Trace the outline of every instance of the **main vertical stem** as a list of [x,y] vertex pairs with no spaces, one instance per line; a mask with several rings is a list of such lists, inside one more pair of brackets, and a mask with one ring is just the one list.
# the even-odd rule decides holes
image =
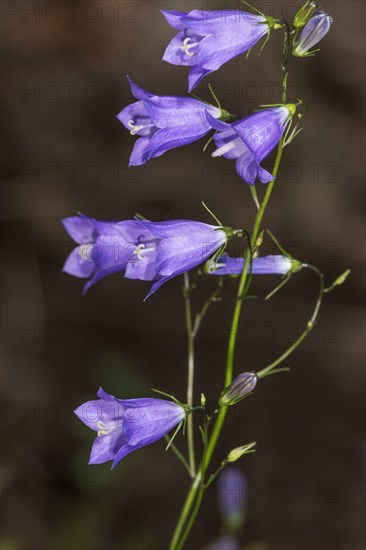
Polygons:
[[[188,369],[187,392],[187,405],[193,407],[194,372],[194,342],[190,296],[190,286],[188,273],[184,273],[184,291],[185,303],[186,321],[187,337],[188,359]],[[188,451],[190,471],[191,478],[194,478],[196,474],[195,463],[194,441],[193,424],[193,416],[191,413],[187,419],[187,431]]]
[[[174,550],[181,548],[181,541],[186,539],[192,526],[193,521],[189,521],[192,508],[194,511],[194,518],[197,513],[202,497],[201,493],[202,491],[201,477],[206,471],[212,458],[224,423],[227,412],[227,407],[221,407],[205,453],[204,454],[203,461],[196,477],[193,481],[190,488],[171,542],[169,549]],[[241,276],[236,299],[230,333],[228,348],[225,378],[225,387],[232,382],[237,331],[243,303],[243,294],[249,270],[251,258],[251,253],[249,249],[246,255],[244,268]],[[268,185],[265,196],[256,217],[251,236],[251,243],[254,247],[259,234],[262,220],[274,186],[275,178]],[[277,175],[283,151],[283,141],[281,140],[278,147],[273,174],[274,178]],[[198,502],[198,506],[193,509],[195,502]]]
[[[245,266],[242,273],[238,289],[234,310],[228,347],[226,370],[225,375],[225,386],[228,386],[232,381],[233,375],[234,361],[238,327],[243,304],[243,295],[249,270],[251,258],[251,254],[248,249],[245,260]],[[227,411],[227,407],[222,407],[216,421],[208,446],[205,463],[205,470],[207,469],[218,441],[225,419]],[[268,185],[265,196],[256,217],[251,236],[251,244],[253,248],[256,243],[260,230],[262,220],[274,186],[275,178]],[[274,178],[276,177],[282,156],[283,150],[283,143],[281,139],[278,147],[273,174]]]
[[[170,545],[169,550],[180,550],[184,543],[191,529],[201,503],[204,488],[203,479],[211,460],[224,424],[227,411],[227,407],[221,407],[196,476],[192,483],[188,493]],[[243,303],[243,296],[251,263],[252,249],[256,244],[260,231],[262,220],[271,196],[282,157],[284,142],[282,137],[278,145],[273,172],[273,180],[268,184],[264,198],[257,212],[251,235],[251,245],[246,254],[244,267],[240,279],[233,315],[229,340],[225,376],[225,387],[232,382],[237,332]],[[284,45],[282,71],[283,69],[282,90],[282,103],[286,104],[287,96],[288,66],[290,53],[290,30],[286,22],[286,35]]]

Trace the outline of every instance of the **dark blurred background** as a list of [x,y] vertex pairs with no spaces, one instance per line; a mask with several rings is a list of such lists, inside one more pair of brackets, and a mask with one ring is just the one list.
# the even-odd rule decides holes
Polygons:
[[[233,163],[202,153],[203,141],[169,153],[139,169],[128,169],[128,159],[134,140],[114,116],[132,99],[126,80],[127,73],[141,86],[158,94],[186,94],[188,70],[161,62],[164,49],[174,34],[161,15],[159,9],[242,8],[238,3],[99,0],[87,1],[8,1],[1,3],[3,136],[2,185],[2,398],[2,548],[9,550],[77,550],[122,549],[160,550],[166,548],[189,483],[184,470],[173,454],[164,452],[164,441],[129,455],[112,473],[109,465],[86,466],[94,434],[73,417],[72,409],[94,396],[99,385],[119,397],[152,396],[151,386],[185,399],[186,367],[184,311],[180,279],[172,280],[144,304],[142,300],[150,286],[144,282],[124,280],[122,274],[106,278],[83,297],[83,281],[61,273],[62,264],[73,246],[59,219],[81,212],[102,220],[123,220],[138,212],[153,220],[184,218],[212,221],[200,204],[203,199],[227,226],[251,228],[255,214],[248,187],[235,175]],[[264,227],[270,227],[289,252],[303,261],[317,264],[330,284],[347,267],[353,271],[346,284],[327,296],[316,330],[286,362],[292,371],[263,380],[251,397],[229,415],[213,464],[213,468],[235,446],[257,440],[257,450],[239,463],[248,480],[246,525],[240,539],[242,547],[262,549],[360,549],[364,547],[364,491],[362,463],[364,452],[363,286],[364,230],[363,112],[365,5],[361,0],[334,1],[321,5],[334,16],[334,24],[316,57],[291,62],[289,100],[301,97],[309,103],[302,133],[286,151]],[[298,335],[310,314],[317,290],[316,277],[303,271],[267,303],[262,298],[279,282],[277,277],[255,279],[252,292],[260,297],[245,303],[236,356],[236,372],[262,368],[285,350]],[[280,63],[282,31],[276,31],[258,58],[258,46],[248,58],[235,58],[209,79],[226,110],[244,116],[262,104],[280,101]],[[213,402],[221,389],[236,281],[226,282],[223,302],[213,305],[197,339],[196,401],[202,391]],[[216,486],[210,488],[186,548],[203,548],[221,534]],[[302,2],[259,2],[264,13],[291,19]],[[193,295],[194,310],[201,307],[216,281],[203,281]],[[210,100],[206,82],[195,91]],[[176,443],[184,450],[185,441],[180,435]]]

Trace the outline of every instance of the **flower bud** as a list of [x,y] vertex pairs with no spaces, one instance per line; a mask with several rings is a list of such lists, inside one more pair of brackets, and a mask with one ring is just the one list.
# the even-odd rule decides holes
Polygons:
[[255,245],[258,249],[261,245],[262,246],[264,235],[264,231],[261,231],[256,241]]
[[254,390],[258,379],[257,375],[253,372],[247,372],[241,374],[237,376],[231,384],[226,388],[222,391],[220,398],[220,404],[225,405],[234,405]]
[[255,447],[256,443],[257,442],[253,442],[246,445],[241,446],[236,448],[231,451],[230,452],[227,457],[227,462],[235,462],[244,455],[249,453],[250,452],[254,452],[253,447]]
[[307,0],[307,1],[297,13],[296,13],[293,24],[294,28],[296,29],[304,27],[309,20],[317,9],[316,3],[310,0]]
[[333,21],[332,17],[326,13],[320,10],[318,10],[310,19],[302,30],[299,39],[295,44],[292,52],[294,56],[303,57],[313,55],[316,51],[310,51],[312,47],[318,43],[328,32]]
[[345,282],[349,275],[351,271],[352,270],[348,269],[338,277],[334,282],[332,286],[339,286],[343,284]]
[[201,407],[203,407],[204,408],[206,404],[206,397],[202,392],[201,395]]

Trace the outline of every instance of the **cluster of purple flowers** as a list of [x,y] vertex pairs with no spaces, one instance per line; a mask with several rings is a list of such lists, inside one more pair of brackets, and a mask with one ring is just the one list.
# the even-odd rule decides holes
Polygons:
[[[136,219],[117,222],[106,222],[96,220],[83,215],[63,219],[64,227],[77,244],[65,262],[63,271],[75,277],[89,279],[84,287],[84,292],[104,277],[119,272],[124,272],[126,278],[153,282],[151,289],[145,299],[155,292],[159,287],[170,279],[193,269],[209,260],[207,272],[214,275],[233,275],[240,274],[244,267],[244,259],[231,257],[220,253],[225,247],[228,240],[237,233],[230,228],[217,226],[189,220],[175,220],[160,222]],[[282,255],[256,257],[251,264],[251,273],[256,274],[285,274],[298,269],[297,263]]]
[[[233,258],[224,253],[227,241],[238,233],[230,228],[188,220],[174,220],[162,222],[134,219],[116,222],[102,222],[83,215],[63,219],[64,227],[77,245],[65,262],[63,270],[73,276],[86,279],[85,291],[105,276],[122,271],[126,278],[153,282],[146,299],[168,280],[208,262],[205,272],[211,275],[239,275],[245,267],[245,258]],[[263,183],[272,181],[274,176],[260,165],[273,150],[283,137],[296,112],[296,105],[288,104],[268,106],[243,118],[233,117],[219,105],[215,106],[194,97],[174,96],[158,96],[143,89],[129,79],[132,94],[137,100],[123,109],[117,117],[131,135],[139,136],[130,155],[129,166],[140,166],[174,148],[189,144],[202,138],[212,131],[216,149],[211,156],[235,160],[237,173],[248,184],[253,185],[257,179]],[[189,12],[170,10],[161,11],[167,22],[178,32],[165,50],[163,60],[171,64],[190,67],[188,86],[189,93],[208,75],[236,56],[247,52],[272,30],[282,27],[284,23],[263,14],[255,15],[238,10],[205,11],[196,9]],[[89,463],[100,463],[112,460],[114,466],[131,451],[156,441],[184,421],[189,409],[175,401],[148,398],[124,400],[113,397],[100,388],[97,400],[87,402],[76,409],[75,414],[89,427],[97,432]],[[317,9],[313,1],[308,0],[295,18],[295,38],[291,55],[305,57],[315,52],[310,49],[326,35],[332,22],[331,16]],[[302,264],[282,255],[255,257],[249,267],[251,274],[288,274],[299,270]],[[257,382],[255,373],[242,373],[221,396],[222,404],[233,404],[253,390]]]
[[[173,96],[159,96],[143,90],[129,78],[132,93],[138,101],[124,108],[117,117],[131,134],[139,136],[130,155],[129,166],[142,165],[174,148],[186,145],[202,138],[211,130],[215,130],[214,139],[217,149],[212,155],[236,160],[236,169],[239,176],[250,185],[254,184],[257,177],[263,184],[273,180],[273,175],[259,165],[278,144],[296,111],[295,105],[282,105],[262,110],[232,123],[227,123],[228,113],[220,108],[191,97]],[[188,12],[170,10],[162,12],[168,23],[180,32],[171,40],[162,58],[170,64],[190,66],[189,92],[206,76],[234,57],[248,51],[264,36],[281,25],[272,17],[252,14],[238,10],[207,11],[195,10]],[[326,35],[333,19],[319,9],[306,23],[294,47],[293,56],[311,56],[310,48]],[[306,11],[307,17],[313,13],[312,9]]]
[[236,169],[241,178],[249,184],[254,184],[257,177],[263,184],[273,180],[272,174],[262,168],[260,164],[276,146],[282,137],[286,128],[296,111],[296,106],[292,104],[263,109],[231,124],[220,119],[227,114],[218,108],[190,97],[168,96],[157,96],[143,90],[129,78],[132,93],[139,101],[127,106],[118,114],[118,118],[131,134],[139,136],[131,153],[129,162],[130,166],[141,165],[173,148],[185,145],[200,139],[212,130],[216,130],[214,141],[217,147],[212,157],[222,156],[236,160]]

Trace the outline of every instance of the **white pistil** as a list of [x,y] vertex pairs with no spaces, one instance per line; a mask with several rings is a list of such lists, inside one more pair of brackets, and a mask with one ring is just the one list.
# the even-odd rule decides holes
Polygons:
[[195,55],[197,53],[189,51],[193,48],[199,45],[199,42],[194,43],[190,43],[191,39],[192,38],[188,37],[183,41],[183,45],[179,47],[181,48],[180,49],[184,51],[185,54],[191,57]]
[[233,140],[222,146],[212,153],[212,157],[216,157],[221,156],[233,149],[241,142],[241,138],[237,138]]
[[129,122],[128,120],[128,127],[131,129],[130,132],[131,135],[135,135],[141,130],[146,128],[150,128],[154,127],[154,124],[136,125],[134,120],[130,120]]
[[145,259],[145,257],[141,255],[141,251],[145,249],[147,247],[143,244],[139,244],[135,249],[133,253],[135,255],[136,255],[139,260],[141,260]]

